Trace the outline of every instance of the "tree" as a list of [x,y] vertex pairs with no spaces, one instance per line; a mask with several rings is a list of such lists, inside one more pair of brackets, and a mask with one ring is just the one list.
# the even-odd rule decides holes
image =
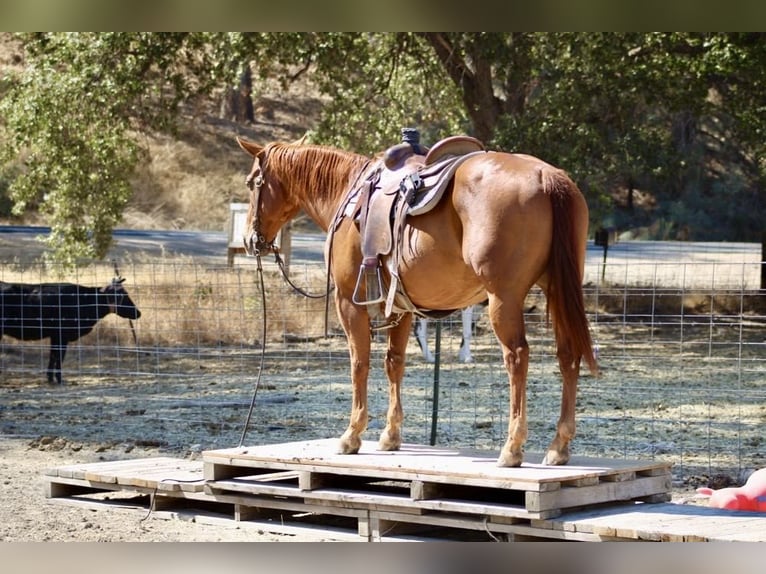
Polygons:
[[[766,91],[766,37],[762,34],[706,33],[428,33],[187,33],[36,34],[23,36],[28,60],[26,70],[1,94],[0,115],[5,121],[0,184],[8,188],[16,213],[37,208],[51,220],[51,257],[71,263],[80,257],[102,257],[109,247],[112,231],[130,197],[129,179],[142,149],[135,135],[148,130],[173,130],[181,104],[235,82],[247,62],[256,79],[278,78],[284,84],[307,76],[327,101],[313,140],[371,155],[398,141],[401,127],[419,126],[425,144],[459,132],[475,135],[491,147],[534,154],[569,171],[587,195],[596,225],[610,221],[625,227],[660,221],[671,237],[751,240],[760,239],[764,198]],[[634,199],[640,190],[655,199],[651,210],[639,210]]]
[[2,164],[15,175],[9,187],[16,214],[35,208],[48,218],[51,230],[46,240],[51,249],[49,258],[71,266],[80,258],[102,258],[110,247],[113,228],[120,220],[124,208],[131,196],[129,181],[140,152],[133,134],[144,129],[171,129],[181,100],[191,94],[188,71],[201,66],[199,38],[184,34],[36,34],[23,37],[29,60],[23,74],[14,81],[0,103],[0,116],[4,117],[5,141],[2,151]]

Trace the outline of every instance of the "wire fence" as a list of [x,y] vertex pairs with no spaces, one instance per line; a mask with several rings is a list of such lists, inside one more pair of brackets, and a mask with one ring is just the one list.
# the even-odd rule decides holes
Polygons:
[[[261,444],[341,436],[350,410],[349,361],[347,347],[332,306],[327,317],[324,299],[305,299],[286,286],[271,263],[265,266],[266,288],[261,292],[254,265],[227,266],[181,258],[159,258],[120,263],[125,287],[143,315],[131,323],[112,314],[101,320],[92,332],[70,346],[63,363],[64,385],[49,385],[45,379],[49,341],[17,341],[5,335],[0,358],[0,434],[35,439],[44,436],[62,437],[72,443],[93,442],[122,446],[145,445],[183,452],[238,445],[257,381],[259,388],[245,444]],[[673,462],[677,481],[721,472],[736,476],[746,470],[766,466],[766,449],[762,429],[766,419],[766,292],[760,290],[761,246],[737,244],[650,245],[627,241],[609,248],[605,264],[600,250],[590,246],[585,276],[586,302],[601,369],[599,378],[583,372],[578,390],[577,435],[572,445],[573,454],[623,458],[657,458]],[[442,321],[436,435],[432,435],[435,367],[423,361],[414,336],[408,349],[408,364],[402,392],[405,411],[404,441],[499,451],[508,429],[509,388],[501,354],[481,306],[475,309],[470,364],[457,360],[462,330],[459,312]],[[545,451],[559,415],[561,385],[543,294],[533,289],[525,304],[531,363],[527,391],[529,424],[528,457]],[[381,335],[374,342],[369,397],[371,420],[366,439],[375,441],[384,425],[388,391],[382,365],[385,342]],[[34,283],[60,280],[61,275],[41,266],[0,266],[0,281]],[[319,262],[291,262],[291,280],[315,293],[325,290],[325,270]],[[93,286],[108,284],[114,272],[110,264],[92,264],[65,275],[67,281]],[[264,302],[267,333],[263,334]],[[428,342],[433,345],[433,322]]]

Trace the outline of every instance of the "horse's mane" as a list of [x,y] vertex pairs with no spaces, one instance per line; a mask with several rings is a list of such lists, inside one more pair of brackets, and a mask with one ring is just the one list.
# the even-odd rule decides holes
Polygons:
[[347,190],[368,160],[365,156],[327,146],[278,143],[273,143],[266,147],[264,170],[278,177],[284,187],[293,190],[298,189],[319,199],[334,199],[334,194]]

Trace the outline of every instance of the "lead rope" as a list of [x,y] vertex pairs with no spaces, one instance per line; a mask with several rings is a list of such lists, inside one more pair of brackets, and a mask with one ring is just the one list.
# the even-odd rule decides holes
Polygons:
[[[295,291],[308,298],[316,299],[325,298],[325,306],[324,327],[325,337],[329,337],[329,294],[332,288],[331,284],[329,259],[328,262],[328,270],[326,274],[326,283],[325,292],[321,294],[311,294],[300,288],[291,281],[289,277],[283,261],[276,246],[271,246],[275,256],[275,260],[286,283],[292,287]],[[331,258],[332,245],[332,241],[334,234],[331,230],[329,254]]]
[[[260,285],[262,314],[262,343],[260,363],[258,374],[248,412],[238,447],[243,446],[246,435],[254,409],[257,393],[259,388],[265,360],[266,336],[267,327],[266,318],[266,308],[265,289],[262,263],[259,250],[255,250],[255,254],[257,265],[257,272]],[[311,294],[294,284],[290,279],[286,271],[284,263],[276,246],[272,245],[271,248],[274,254],[276,262],[286,283],[292,287],[295,291],[308,298],[318,299],[323,297],[329,299],[330,286],[329,273],[328,274],[326,292],[319,294]],[[328,322],[327,318],[328,312],[327,304],[325,310],[325,331],[327,335]]]
[[286,283],[295,290],[295,291],[308,298],[317,299],[327,297],[329,293],[329,286],[325,293],[321,293],[313,294],[308,292],[294,284],[291,279],[290,279],[286,270],[284,262],[280,255],[277,247],[272,245],[272,250],[274,254],[276,262]]
[[265,360],[266,336],[267,330],[265,289],[264,284],[262,263],[261,261],[260,252],[256,249],[255,254],[257,265],[257,272],[259,280],[261,293],[262,319],[261,355],[259,368],[252,397],[238,446],[242,448],[250,422],[254,408],[257,394],[259,388]]

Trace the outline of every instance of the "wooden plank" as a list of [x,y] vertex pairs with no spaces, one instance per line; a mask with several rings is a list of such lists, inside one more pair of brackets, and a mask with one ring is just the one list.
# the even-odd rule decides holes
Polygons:
[[302,490],[296,485],[282,484],[277,484],[269,482],[258,482],[244,481],[236,479],[230,479],[228,480],[209,482],[205,485],[204,492],[211,493],[225,493],[229,492],[256,495],[281,496],[301,498],[302,494]]
[[517,468],[497,467],[495,456],[486,452],[438,448],[419,445],[406,444],[398,451],[376,451],[376,443],[364,441],[358,455],[341,455],[336,452],[337,446],[335,439],[320,440],[205,451],[201,454],[205,464],[205,479],[224,478],[216,474],[217,465],[290,470],[300,470],[361,476],[374,476],[395,480],[417,480],[524,490],[542,491],[568,480],[581,480],[589,476],[600,476],[622,471],[646,471],[655,468],[669,468],[671,464],[652,461],[609,460],[584,457],[573,457],[569,464],[564,466],[547,466],[534,461],[543,459],[541,454],[527,454],[525,464]]
[[52,468],[45,471],[45,475],[56,476],[67,478],[84,478],[83,473],[96,470],[112,470],[129,467],[137,464],[137,461],[152,460],[159,464],[181,460],[169,457],[156,457],[151,459],[126,459],[114,461],[106,461],[86,463],[79,463]]
[[210,494],[210,498],[216,501],[236,505],[236,504],[261,508],[286,510],[298,513],[311,513],[358,518],[361,516],[366,516],[367,510],[354,508],[334,507],[331,509],[326,506],[315,504],[307,503],[301,500],[275,498],[249,495],[235,495],[218,493]]
[[584,506],[606,502],[611,502],[634,499],[659,493],[664,493],[670,491],[672,478],[670,474],[665,475],[641,477],[631,481],[623,482],[604,482],[591,486],[584,486],[572,488],[563,488],[557,491],[542,493],[526,492],[526,508],[531,511],[541,511],[555,509],[563,509]]
[[662,504],[638,504],[611,507],[565,514],[551,521],[554,529],[560,529],[594,533],[603,536],[612,536],[626,539],[668,541],[717,540],[734,540],[766,541],[766,514],[748,513],[738,513],[690,505],[682,505],[670,503]]
[[148,488],[155,488],[159,490],[181,490],[182,483],[189,490],[201,491],[205,483],[202,477],[202,464],[185,463],[182,460],[179,464],[155,467],[150,465],[145,467],[116,473],[118,484],[123,484],[131,486],[138,486]]
[[522,506],[505,505],[500,503],[466,500],[458,500],[430,499],[416,502],[417,506],[424,509],[446,513],[474,514],[484,516],[530,519],[549,518],[561,514],[560,510],[534,511],[528,510]]
[[224,494],[229,492],[247,494],[258,496],[280,496],[304,501],[308,504],[319,504],[330,508],[334,505],[344,507],[377,509],[382,508],[398,508],[402,511],[415,513],[422,512],[421,508],[413,507],[410,497],[385,493],[378,493],[337,489],[328,489],[305,491],[296,486],[284,485],[275,485],[267,483],[252,483],[235,479],[225,481],[216,481],[208,484],[206,489]]
[[508,534],[528,536],[536,539],[562,541],[600,542],[606,540],[613,540],[613,537],[606,537],[588,532],[584,532],[572,530],[558,530],[547,528],[542,528],[536,527],[531,524],[521,524],[511,524],[506,527]]
[[103,482],[109,481],[136,486],[155,486],[154,484],[150,485],[140,482],[133,483],[123,480],[127,477],[132,478],[149,475],[153,473],[161,473],[169,477],[172,473],[185,472],[199,472],[199,479],[202,480],[202,463],[162,457],[160,458],[130,459],[123,461],[114,461],[90,464],[84,467],[84,478],[88,480],[97,480]]

